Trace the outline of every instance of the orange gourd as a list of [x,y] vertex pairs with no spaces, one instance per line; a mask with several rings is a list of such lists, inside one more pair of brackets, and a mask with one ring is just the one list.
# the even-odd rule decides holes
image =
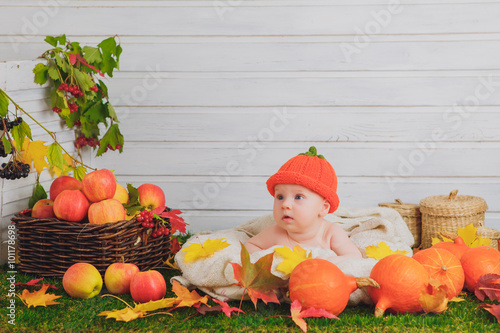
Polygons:
[[431,278],[438,280],[442,284],[447,286],[447,295],[448,299],[451,299],[459,294],[463,288],[464,284],[464,272],[460,260],[453,254],[449,251],[441,248],[431,248],[420,251],[413,255],[413,258],[422,264],[429,273]]
[[372,300],[375,304],[375,317],[381,317],[386,310],[396,313],[410,313],[422,311],[422,308],[419,302],[421,291],[427,287],[429,282],[429,273],[416,259],[399,254],[393,254],[383,258],[375,264],[371,272],[370,277],[380,285],[379,289],[368,287],[368,292]]
[[481,276],[487,274],[500,274],[500,252],[492,247],[486,246],[480,246],[478,247],[472,248],[463,254],[461,261],[465,276],[465,286],[469,291],[474,292],[478,281]]
[[465,244],[464,240],[459,236],[458,235],[442,231],[441,234],[444,236],[453,240],[453,242],[442,242],[434,244],[431,248],[440,248],[445,249],[449,251],[453,254],[460,260],[462,256],[466,251],[470,249],[470,247],[469,246]]
[[323,309],[335,315],[339,315],[345,308],[352,292],[361,287],[368,286],[378,287],[378,284],[370,278],[357,278],[345,275],[335,264],[323,259],[309,259],[302,262],[295,267],[290,276],[289,283],[289,289],[291,301],[299,300],[303,308],[312,308]]

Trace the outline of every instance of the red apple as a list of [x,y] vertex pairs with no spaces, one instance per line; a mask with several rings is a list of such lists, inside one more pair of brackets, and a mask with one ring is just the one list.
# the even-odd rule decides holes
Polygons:
[[161,273],[157,271],[153,270],[143,272],[139,272],[134,275],[131,281],[130,288],[130,292],[132,297],[134,301],[141,303],[158,300],[162,299],[165,295],[166,291],[166,283]]
[[84,176],[82,180],[82,188],[83,192],[91,202],[98,202],[102,200],[109,199],[113,198],[116,190],[116,179],[114,175],[110,170],[105,169],[101,169],[89,173]]
[[83,220],[87,215],[89,207],[89,203],[85,195],[79,190],[64,190],[55,199],[53,207],[55,216],[60,219],[68,221],[79,222]]
[[82,183],[78,180],[70,176],[60,176],[53,181],[50,187],[49,194],[50,192],[50,199],[54,201],[57,196],[57,195],[63,191],[68,189],[73,190],[81,190],[82,188]]
[[126,218],[126,212],[122,204],[118,200],[114,199],[106,199],[101,201],[97,202],[91,204],[88,210],[88,218],[90,223],[95,224],[101,224],[115,222],[127,219]]
[[104,277],[104,280],[106,288],[109,292],[116,295],[121,294],[126,294],[130,293],[130,285],[132,278],[135,274],[139,272],[139,268],[135,264],[129,263],[114,263],[107,267]]
[[50,199],[41,199],[36,202],[32,209],[32,217],[41,219],[44,218],[54,218],[56,217],[54,213],[53,207],[54,201]]
[[165,206],[165,196],[163,190],[159,186],[152,184],[147,183],[139,186],[138,191],[139,201],[141,205],[145,207],[149,210],[152,210],[156,208]]
[[75,263],[67,269],[63,276],[63,288],[70,297],[85,299],[91,298],[99,294],[102,288],[103,282],[102,278],[99,272],[92,264],[86,263]]

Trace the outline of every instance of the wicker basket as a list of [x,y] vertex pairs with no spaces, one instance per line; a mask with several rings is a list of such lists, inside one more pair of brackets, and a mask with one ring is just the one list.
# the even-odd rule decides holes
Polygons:
[[482,226],[481,226],[477,228],[477,233],[480,237],[484,238],[488,238],[492,241],[490,246],[496,249],[498,249],[498,240],[500,237],[500,232],[497,230]]
[[394,209],[399,212],[403,219],[406,223],[408,227],[414,238],[414,242],[413,246],[418,247],[421,242],[421,223],[421,213],[419,209],[419,205],[415,204],[404,203],[399,199],[395,199],[395,203],[379,203],[379,207],[386,207]]
[[150,237],[151,229],[142,227],[141,223],[135,219],[103,224],[77,223],[54,219],[39,219],[18,214],[11,220],[16,224],[20,263],[18,267],[22,272],[48,277],[62,277],[67,268],[78,262],[87,262],[92,264],[103,274],[111,263],[123,261],[136,264],[140,270],[146,270],[161,264],[169,256],[171,238],[165,235],[155,238]]
[[420,201],[420,210],[422,214],[422,248],[427,248],[432,246],[432,238],[437,236],[442,229],[450,232],[457,233],[458,229],[470,224],[472,224],[476,227],[484,227],[484,222],[485,212],[488,208],[485,200],[479,197],[464,195],[457,195],[458,190],[454,190],[449,195],[433,196],[425,198]]

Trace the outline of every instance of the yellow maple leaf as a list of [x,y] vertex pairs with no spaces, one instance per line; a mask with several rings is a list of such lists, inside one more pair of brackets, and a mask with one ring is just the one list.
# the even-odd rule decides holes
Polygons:
[[390,248],[385,242],[377,242],[377,245],[371,245],[366,247],[366,256],[370,258],[375,258],[373,259],[379,260],[389,255],[394,254],[400,254],[405,255],[409,253],[407,251],[399,250],[395,251]]
[[20,157],[23,163],[29,164],[34,166],[38,174],[42,172],[44,168],[48,168],[49,166],[46,160],[46,158],[48,147],[46,146],[44,141],[30,141],[29,139],[25,139],[22,150],[20,153]]
[[184,287],[177,281],[173,279],[172,286],[172,290],[177,296],[176,302],[178,307],[189,307],[194,305],[198,303],[202,303],[207,305],[209,299],[207,295],[203,296],[203,297],[198,294],[195,290],[191,291]]
[[307,253],[307,251],[303,249],[300,245],[293,246],[293,250],[288,247],[284,246],[279,248],[275,248],[273,251],[285,260],[276,266],[276,270],[277,270],[285,274],[290,274],[297,265],[303,261],[312,258],[312,252]]
[[177,264],[174,260],[175,255],[169,255],[167,259],[162,263],[172,269],[176,270],[180,270],[180,269]]
[[[458,229],[457,233],[463,240],[466,245],[470,247],[487,246],[491,246],[491,240],[487,238],[484,238],[477,234],[477,228],[472,224],[470,224]],[[432,245],[441,242],[454,242],[453,240],[446,237],[442,235],[439,235],[440,238],[432,238]]]
[[130,307],[126,307],[124,308],[119,310],[103,311],[96,315],[101,316],[106,316],[106,319],[110,319],[113,318],[117,321],[121,321],[128,322],[134,320],[138,318],[141,318],[146,314],[141,311],[137,311]]
[[225,248],[230,245],[223,239],[216,239],[214,240],[208,239],[202,244],[189,242],[190,245],[179,252],[185,252],[184,261],[187,262],[193,262],[202,259],[206,259],[212,255],[216,252]]
[[121,321],[128,322],[140,318],[146,317],[148,312],[154,311],[159,309],[164,308],[172,307],[176,302],[177,298],[165,298],[155,301],[151,301],[144,303],[136,304],[133,308],[129,305],[120,298],[113,295],[102,295],[105,296],[111,296],[116,298],[122,301],[127,305],[125,308],[118,310],[103,311],[98,314],[98,316],[106,316],[106,319],[110,319],[113,318],[117,321]]
[[59,302],[55,302],[54,300],[63,296],[57,296],[53,294],[47,294],[45,293],[49,286],[49,284],[43,284],[41,288],[37,291],[31,292],[27,289],[23,290],[21,295],[17,295],[22,301],[22,302],[29,307],[43,306],[60,304]]

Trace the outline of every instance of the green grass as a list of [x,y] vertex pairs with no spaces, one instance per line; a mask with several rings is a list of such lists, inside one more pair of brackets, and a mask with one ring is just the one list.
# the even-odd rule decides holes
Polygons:
[[[42,282],[54,284],[60,288],[56,290],[49,289],[50,293],[63,296],[57,300],[62,304],[45,307],[28,308],[16,297],[15,326],[8,324],[7,309],[9,302],[6,266],[0,269],[2,283],[0,289],[0,311],[1,317],[0,332],[173,332],[302,332],[289,317],[269,317],[279,315],[289,315],[289,304],[265,304],[259,301],[257,309],[249,302],[244,302],[242,308],[247,314],[233,315],[230,319],[220,312],[213,312],[203,316],[198,314],[191,307],[174,310],[171,315],[158,315],[139,319],[126,323],[96,315],[102,311],[124,308],[124,303],[110,297],[97,297],[87,300],[71,299],[63,290],[61,280],[45,278]],[[372,306],[347,307],[339,316],[340,320],[321,318],[307,318],[308,332],[500,332],[500,325],[494,317],[485,310],[476,308],[481,302],[470,294],[465,294],[466,302],[450,303],[448,310],[444,314],[413,315],[393,315],[387,314],[382,318],[374,318]],[[38,277],[19,273],[15,275],[17,282],[26,282]],[[178,272],[165,269],[161,269],[167,281]],[[124,300],[132,304],[131,296],[124,296]],[[17,293],[21,293],[25,286],[17,286]],[[238,301],[229,304],[236,307],[240,306]],[[175,296],[170,291],[167,297]]]

